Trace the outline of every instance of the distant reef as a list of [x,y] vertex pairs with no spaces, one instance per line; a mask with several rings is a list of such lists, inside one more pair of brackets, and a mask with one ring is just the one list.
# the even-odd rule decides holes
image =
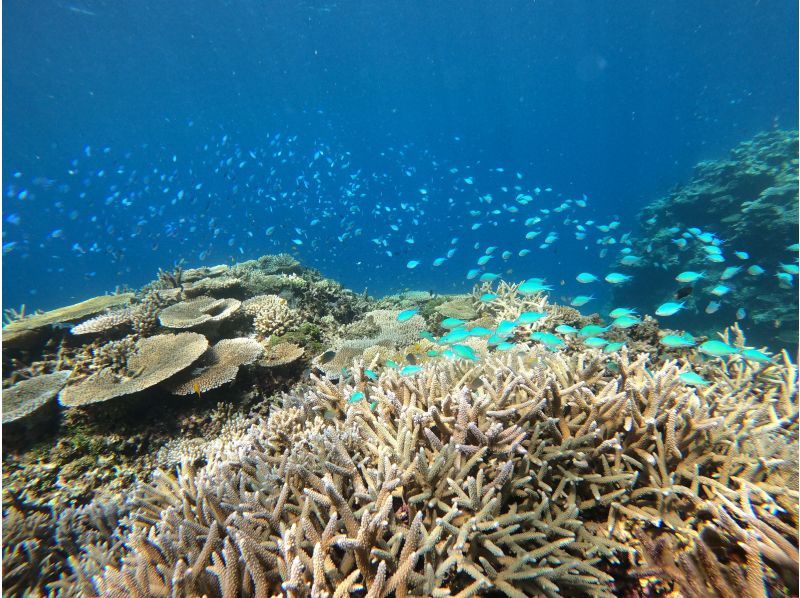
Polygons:
[[[798,131],[773,130],[761,133],[735,147],[726,159],[699,162],[687,183],[678,185],[665,196],[649,204],[640,213],[640,232],[633,245],[634,254],[644,257],[633,268],[635,275],[629,284],[613,289],[615,305],[637,304],[653,310],[661,303],[678,298],[686,302],[686,309],[670,320],[671,327],[683,327],[701,334],[717,330],[737,319],[750,340],[776,348],[796,346],[798,322],[797,289],[775,275],[796,266],[798,226]],[[688,228],[706,230],[723,241],[720,247],[725,262],[711,263],[702,243],[689,242],[681,249],[679,240]],[[711,294],[725,269],[738,266],[742,269],[724,283],[731,291],[720,297]],[[674,280],[683,271],[705,272],[704,277],[690,289]],[[720,302],[719,310],[709,315],[705,310],[711,301]],[[754,266],[764,269],[763,274],[750,274],[747,269]],[[743,259],[733,252],[744,252],[749,256]]]

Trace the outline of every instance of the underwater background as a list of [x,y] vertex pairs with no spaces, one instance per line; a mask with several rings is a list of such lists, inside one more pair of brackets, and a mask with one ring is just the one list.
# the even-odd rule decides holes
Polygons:
[[23,1],[3,2],[2,310],[2,595],[7,596],[249,596],[398,598],[405,596],[790,597],[800,592],[798,421],[798,13],[796,3],[769,1],[705,2],[211,2]]

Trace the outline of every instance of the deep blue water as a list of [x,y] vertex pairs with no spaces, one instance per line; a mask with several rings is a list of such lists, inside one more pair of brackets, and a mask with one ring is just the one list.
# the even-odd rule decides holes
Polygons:
[[[464,276],[488,246],[498,246],[486,269],[513,281],[538,275],[559,286],[557,296],[579,293],[574,277],[579,271],[603,272],[611,257],[600,259],[595,226],[583,240],[575,239],[576,223],[621,221],[614,235],[634,230],[637,210],[689,175],[697,160],[724,156],[730,147],[764,129],[797,127],[797,5],[792,2],[505,1],[501,2],[154,2],[6,0],[3,4],[3,304],[47,309],[111,290],[117,285],[140,286],[183,257],[188,266],[209,265],[286,251],[352,288],[379,293],[406,288],[464,291],[473,285]],[[431,264],[454,246],[457,251],[439,267]],[[563,212],[540,213],[560,206],[572,199]],[[524,239],[529,230],[542,231],[533,241]],[[543,217],[543,222],[524,226],[529,217]],[[539,248],[551,231],[559,238]],[[520,206],[519,194],[534,198]],[[586,194],[587,208],[575,207]]]

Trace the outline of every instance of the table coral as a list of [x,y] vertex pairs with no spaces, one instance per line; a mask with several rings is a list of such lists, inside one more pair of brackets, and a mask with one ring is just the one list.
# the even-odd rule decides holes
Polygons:
[[109,400],[117,397],[142,391],[164,381],[194,363],[208,349],[208,342],[204,336],[196,333],[187,332],[178,334],[165,334],[141,339],[136,342],[134,351],[127,356],[125,372],[111,367],[105,367],[87,378],[64,388],[59,395],[59,402],[65,407],[75,407]]
[[215,389],[234,380],[241,366],[250,364],[256,361],[263,352],[263,348],[258,341],[248,338],[222,339],[208,350],[201,359],[198,366],[186,375],[178,376],[168,385],[172,393],[178,395],[186,395],[198,392],[200,393]]
[[55,398],[59,391],[63,388],[70,373],[69,371],[61,371],[50,374],[46,374],[23,380],[8,388],[3,389],[2,396],[2,424],[9,423],[31,415]]

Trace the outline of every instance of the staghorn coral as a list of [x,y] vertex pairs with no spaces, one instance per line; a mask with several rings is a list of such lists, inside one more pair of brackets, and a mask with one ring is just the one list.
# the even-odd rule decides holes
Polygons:
[[[196,413],[178,438],[139,438],[131,450],[121,442],[98,443],[58,461],[15,467],[15,486],[37,501],[90,502],[78,513],[66,509],[58,524],[45,523],[56,543],[32,545],[31,554],[47,563],[40,578],[33,578],[30,565],[18,571],[15,591],[59,595],[387,595],[624,595],[633,586],[647,593],[700,592],[731,588],[743,595],[792,595],[797,568],[797,371],[784,354],[759,364],[735,355],[725,360],[701,358],[694,350],[641,353],[658,340],[656,323],[612,332],[630,348],[606,355],[570,337],[558,354],[528,342],[522,329],[509,353],[491,353],[484,339],[464,339],[479,361],[449,359],[440,348],[395,330],[397,341],[369,345],[397,321],[394,311],[343,329],[331,318],[315,320],[327,333],[353,331],[355,348],[347,363],[348,374],[335,381],[313,374],[287,393],[258,403],[249,418],[225,408],[226,425],[208,419],[200,401],[172,402]],[[519,298],[509,290],[498,308],[481,314],[480,325],[489,328],[528,309],[548,312],[546,329],[563,320],[576,326],[589,321],[536,297]],[[137,339],[133,335],[115,343],[85,345],[78,351],[98,355],[98,364],[81,363],[73,379],[107,367],[124,377]],[[381,365],[387,358],[400,362],[411,352],[423,370],[411,376]],[[710,381],[708,387],[690,388],[677,377],[690,369]],[[695,573],[691,588],[667,566],[671,558]],[[103,506],[99,485],[118,494],[118,515]],[[159,450],[158,463],[170,471],[145,476],[155,457],[144,448],[148,442]],[[731,328],[721,338],[740,349],[748,346],[740,330]],[[137,470],[108,458],[128,449]],[[15,564],[4,570],[14,572],[26,553],[9,546]],[[265,349],[283,347],[284,337],[272,336]],[[69,362],[71,349],[62,345],[57,362]],[[66,447],[85,443],[77,434],[61,442]],[[54,359],[30,366],[52,372]],[[259,391],[240,385],[248,399]],[[655,559],[648,551],[648,541],[658,547]],[[440,356],[423,356],[431,348]]]
[[[677,363],[650,364],[647,355],[618,354],[618,373],[610,374],[592,352],[553,353],[535,348],[521,354],[492,357],[481,363],[434,362],[412,377],[387,369],[378,380],[367,379],[357,362],[352,379],[336,383],[312,376],[313,386],[304,393],[287,396],[266,422],[256,422],[240,439],[207,454],[207,465],[198,471],[185,462],[178,475],[162,474],[141,490],[119,566],[107,566],[97,581],[98,592],[176,593],[258,595],[347,595],[354,590],[371,596],[481,594],[493,591],[513,597],[535,595],[612,595],[607,565],[650,553],[638,534],[709,538],[708,521],[716,521],[715,549],[720,554],[741,554],[747,564],[723,563],[728,575],[742,577],[752,593],[759,587],[780,590],[783,570],[796,570],[797,514],[797,447],[797,371],[787,358],[757,370],[743,360],[709,364],[710,387],[698,391],[679,382]],[[709,568],[694,581],[710,592],[713,562],[699,554]],[[357,388],[364,400],[350,401]]]
[[[475,287],[472,294],[472,303],[474,307],[481,315],[493,317],[496,321],[505,320],[515,320],[522,312],[529,311],[543,312],[548,308],[559,315],[567,320],[573,315],[570,308],[549,303],[546,294],[542,293],[531,295],[521,295],[518,291],[519,283],[511,283],[500,280],[495,289],[489,281]],[[479,298],[486,293],[491,293],[497,296],[489,302],[483,301]],[[580,313],[574,310],[576,318],[580,318]]]
[[59,402],[65,407],[75,407],[109,400],[121,396],[141,391],[164,381],[194,363],[208,349],[208,342],[205,337],[196,333],[187,332],[176,334],[165,334],[141,339],[136,342],[134,351],[127,356],[125,369],[123,371],[107,366],[81,381],[66,386],[59,395]]
[[2,390],[2,423],[4,424],[19,420],[33,414],[54,399],[65,384],[67,379],[70,375],[70,371],[61,371],[53,373],[41,375],[21,381],[10,387]]
[[202,356],[197,367],[187,374],[178,376],[168,384],[171,392],[177,395],[186,395],[198,392],[206,392],[233,381],[236,377],[240,367],[255,362],[261,355],[264,349],[256,340],[248,338],[221,339]]
[[162,326],[169,328],[182,329],[194,328],[207,323],[217,323],[229,317],[240,308],[241,302],[235,299],[216,299],[206,296],[202,296],[174,304],[162,310],[159,315],[159,320]]
[[48,511],[27,512],[22,506],[15,504],[3,509],[3,548],[2,552],[3,586],[4,594],[17,596],[30,595],[46,595],[45,584],[56,580],[60,563],[58,554],[52,548],[54,520]]
[[[171,469],[185,461],[194,464],[205,461],[208,454],[214,454],[227,449],[242,438],[252,422],[240,413],[226,414],[226,419],[221,425],[217,434],[210,438],[205,437],[189,438],[179,438],[168,441],[164,446],[160,448],[156,456],[156,462],[162,467]],[[223,412],[221,404],[217,407],[217,412]]]

